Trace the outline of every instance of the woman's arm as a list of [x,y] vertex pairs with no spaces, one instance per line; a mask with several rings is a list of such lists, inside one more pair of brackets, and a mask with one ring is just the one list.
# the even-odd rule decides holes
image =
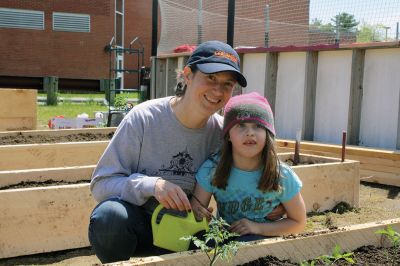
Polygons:
[[292,234],[301,232],[304,230],[306,223],[306,211],[304,201],[299,191],[292,199],[288,201],[283,203],[287,213],[287,217],[277,221],[266,223],[259,223],[253,222],[247,219],[242,219],[231,224],[231,231],[235,232],[241,235],[250,234],[254,234],[268,236],[278,236]]

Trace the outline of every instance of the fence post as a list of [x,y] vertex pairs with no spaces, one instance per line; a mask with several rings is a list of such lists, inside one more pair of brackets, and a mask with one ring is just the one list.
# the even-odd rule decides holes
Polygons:
[[49,105],[57,105],[58,103],[58,77],[50,76],[52,77],[44,77],[43,80],[43,89],[47,94],[47,99],[46,104]]

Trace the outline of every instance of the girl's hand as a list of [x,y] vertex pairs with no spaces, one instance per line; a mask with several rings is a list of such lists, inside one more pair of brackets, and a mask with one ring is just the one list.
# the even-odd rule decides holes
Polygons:
[[245,218],[242,219],[237,221],[236,221],[231,224],[230,231],[241,235],[252,234],[260,234],[259,229],[258,223],[251,221]]
[[193,208],[194,214],[197,221],[201,221],[204,218],[206,218],[208,222],[211,220],[212,216],[213,209],[212,207],[204,208],[204,207],[200,205],[195,205],[197,206]]

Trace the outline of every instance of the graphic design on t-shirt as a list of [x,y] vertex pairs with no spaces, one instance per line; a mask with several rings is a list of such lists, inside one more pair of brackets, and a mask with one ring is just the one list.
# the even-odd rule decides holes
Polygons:
[[172,175],[187,176],[192,176],[196,173],[193,170],[193,159],[190,155],[187,151],[179,152],[177,155],[173,156],[172,160],[170,162],[170,166],[168,167],[162,166],[160,170],[161,173]]

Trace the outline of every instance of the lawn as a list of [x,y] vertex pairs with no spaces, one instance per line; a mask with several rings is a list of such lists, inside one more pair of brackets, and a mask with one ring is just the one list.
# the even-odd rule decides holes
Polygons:
[[[48,129],[48,120],[56,116],[63,116],[66,118],[73,118],[80,114],[84,113],[88,114],[90,118],[94,117],[95,112],[100,111],[108,111],[109,107],[106,105],[94,101],[95,98],[104,98],[104,93],[78,93],[60,93],[58,97],[66,99],[77,98],[87,98],[88,101],[84,103],[74,103],[68,100],[67,101],[59,102],[58,106],[37,105],[37,129]],[[124,97],[134,98],[138,97],[136,93],[124,93]],[[38,93],[38,96],[46,97],[46,93]]]

